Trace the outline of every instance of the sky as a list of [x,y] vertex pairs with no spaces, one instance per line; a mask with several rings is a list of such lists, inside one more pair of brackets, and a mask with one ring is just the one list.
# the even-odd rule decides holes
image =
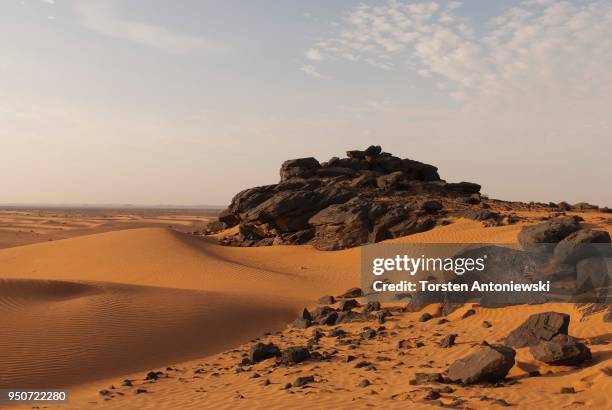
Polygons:
[[462,1],[243,0],[3,0],[0,9],[0,203],[226,205],[240,189],[279,182],[279,166],[285,159],[312,156],[322,161],[375,143],[395,155],[436,165],[443,180],[480,182],[484,194],[505,200],[588,202],[612,207],[612,0],[470,0]]

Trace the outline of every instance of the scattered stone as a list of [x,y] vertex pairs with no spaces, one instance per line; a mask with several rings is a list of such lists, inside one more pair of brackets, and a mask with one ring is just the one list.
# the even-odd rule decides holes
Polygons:
[[381,307],[381,306],[380,302],[376,301],[369,301],[364,308],[364,312],[366,312],[368,313],[376,311],[380,311]]
[[457,336],[456,334],[450,334],[446,336],[440,341],[439,346],[443,348],[449,348],[455,344],[455,340]]
[[372,329],[366,329],[365,331],[361,333],[361,337],[364,339],[371,339],[375,337],[376,335],[376,331]]
[[487,346],[482,346],[476,351],[454,362],[448,369],[448,378],[454,382],[461,382],[465,384],[470,384],[484,382],[497,382],[503,379],[514,365],[516,352],[512,348],[500,345],[489,345]]
[[288,347],[282,351],[281,356],[281,362],[287,364],[294,364],[302,362],[307,360],[311,358],[310,351],[305,347]]
[[492,326],[492,324],[488,321],[483,321],[482,323],[482,327],[485,328],[491,328]]
[[271,358],[280,356],[281,354],[280,349],[276,345],[272,343],[264,344],[260,342],[250,348],[249,354],[249,358],[250,362],[255,363]]
[[469,309],[460,317],[463,319],[467,318],[476,314],[476,313],[475,309]]
[[309,327],[312,323],[313,318],[307,309],[305,308],[302,313],[297,319],[292,322],[292,326],[298,328],[304,329]]
[[106,389],[104,389],[99,391],[99,395],[105,397],[113,395],[111,394],[113,393]]
[[574,387],[563,387],[560,389],[560,393],[563,394],[575,394],[576,392]]
[[437,324],[441,325],[442,324],[448,323],[449,321],[449,320],[445,318],[442,318],[437,321]]
[[301,387],[306,385],[310,383],[314,383],[315,381],[314,377],[312,376],[303,376],[296,378],[296,379],[292,385],[294,386],[292,387]]
[[551,365],[567,365],[571,366],[578,365],[591,358],[591,350],[584,344],[567,335],[560,334],[555,336],[549,341],[543,341],[536,345],[530,346],[531,353],[535,359]]
[[553,312],[546,312],[531,315],[527,320],[505,338],[505,344],[512,347],[518,348],[535,345],[542,341],[546,341],[550,340],[555,336],[559,334],[567,335],[569,326],[570,318],[568,314]]
[[122,386],[127,387],[132,387],[133,385],[132,381],[128,379],[126,379],[122,382]]
[[145,378],[145,380],[157,380],[163,373],[158,371],[158,372],[157,372],[152,371],[148,372]]
[[263,386],[267,386],[271,384],[270,380],[269,379],[265,379],[262,383]]
[[134,390],[134,394],[141,394],[148,393],[148,390],[147,390],[143,388],[138,388]]
[[354,299],[349,299],[347,300],[342,300],[339,304],[338,309],[341,311],[348,311],[359,306],[358,302]]
[[413,385],[430,384],[435,383],[439,383],[443,381],[442,373],[415,373],[415,377],[409,381],[409,384]]
[[434,317],[429,313],[426,312],[421,315],[422,316],[418,319],[419,321],[420,322],[425,322],[430,320]]
[[431,390],[424,396],[424,400],[436,400],[440,398],[441,396],[440,392],[436,390]]
[[360,368],[367,367],[371,365],[371,363],[367,361],[361,361],[354,365],[355,368]]
[[367,387],[371,385],[371,383],[368,379],[364,379],[359,383],[358,387]]

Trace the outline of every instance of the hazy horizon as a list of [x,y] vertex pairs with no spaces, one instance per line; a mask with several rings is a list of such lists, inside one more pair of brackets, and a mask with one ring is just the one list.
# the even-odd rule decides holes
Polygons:
[[286,159],[313,156],[322,161],[375,143],[392,154],[436,165],[443,180],[479,182],[483,193],[504,200],[588,202],[612,207],[610,154],[612,150],[612,0],[414,1],[382,1],[238,2],[143,0],[13,0],[0,3],[0,33],[6,40],[0,46],[0,176],[3,189],[0,204],[103,204],[223,206],[241,189],[278,182],[279,165]]

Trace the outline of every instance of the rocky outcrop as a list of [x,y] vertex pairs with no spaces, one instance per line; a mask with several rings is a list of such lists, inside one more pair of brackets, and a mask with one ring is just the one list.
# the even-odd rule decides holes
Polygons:
[[311,244],[322,250],[336,250],[408,235],[432,229],[442,217],[446,216],[454,203],[461,204],[462,209],[470,206],[468,198],[479,193],[480,185],[468,182],[450,183],[441,180],[435,166],[408,159],[403,159],[381,151],[381,146],[370,146],[366,150],[348,150],[346,159],[335,157],[323,163],[312,157],[288,160],[283,163],[280,170],[280,183],[247,189],[237,194],[227,209],[220,214],[218,220],[210,223],[205,233],[215,232],[238,225],[238,233],[221,238],[221,244],[239,246],[262,246],[280,244]]

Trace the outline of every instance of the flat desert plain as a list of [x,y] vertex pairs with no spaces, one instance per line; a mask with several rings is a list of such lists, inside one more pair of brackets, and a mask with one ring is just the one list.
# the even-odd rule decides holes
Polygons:
[[[529,305],[494,309],[464,305],[439,322],[440,306],[431,305],[418,312],[405,312],[398,305],[381,329],[379,322],[342,324],[345,339],[360,339],[359,343],[344,343],[326,327],[322,337],[315,336],[316,328],[296,329],[287,326],[305,308],[316,308],[319,296],[339,294],[360,284],[360,248],[331,252],[319,251],[309,246],[230,247],[218,245],[215,236],[192,236],[209,218],[205,212],[150,210],[1,210],[0,217],[0,387],[29,388],[69,388],[71,400],[66,404],[13,405],[9,408],[107,409],[298,408],[419,408],[446,407],[480,409],[510,406],[517,408],[612,408],[612,323],[603,321],[604,311],[588,315],[583,308],[570,304]],[[517,349],[516,363],[505,382],[497,385],[438,385],[440,389],[408,383],[419,372],[440,372],[484,341],[497,343],[534,313],[548,311],[571,314],[569,334],[582,340],[592,350],[592,361],[578,367],[550,366],[534,360],[527,348]],[[392,241],[419,243],[512,243],[523,225],[542,215],[524,213],[520,223],[486,228],[479,222],[462,218],[429,231]],[[318,338],[318,349],[327,359],[307,361],[293,366],[275,366],[272,359],[245,366],[240,363],[255,342],[271,342],[281,347],[306,345],[312,337]],[[611,214],[581,212],[585,225],[612,232]],[[450,333],[457,335],[455,346],[442,349],[437,342]],[[398,349],[399,340],[422,341],[423,347],[405,350]],[[313,376],[313,381],[302,387],[285,387],[301,376]],[[418,319],[425,311],[437,318],[421,323]],[[365,327],[377,330],[372,337],[362,337]],[[561,393],[561,388],[573,388],[575,393]],[[469,308],[476,314],[462,317]]]

